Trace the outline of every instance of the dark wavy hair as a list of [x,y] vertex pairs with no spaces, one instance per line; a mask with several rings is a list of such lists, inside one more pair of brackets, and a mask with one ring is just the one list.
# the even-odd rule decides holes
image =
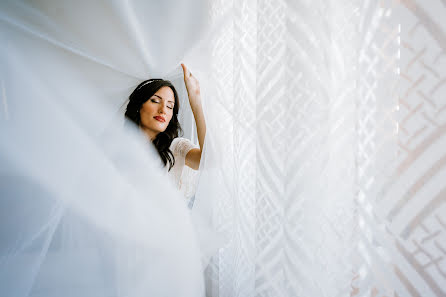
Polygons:
[[170,149],[170,146],[172,142],[182,131],[178,118],[179,104],[179,100],[177,92],[173,85],[170,81],[161,79],[148,79],[139,84],[129,97],[129,102],[126,109],[125,117],[134,123],[139,127],[141,122],[140,112],[142,105],[154,95],[157,91],[163,87],[167,87],[171,88],[174,94],[175,102],[173,110],[173,115],[165,131],[159,133],[153,141],[154,146],[157,150],[162,161],[165,165],[169,162],[169,172],[176,162],[173,154]]

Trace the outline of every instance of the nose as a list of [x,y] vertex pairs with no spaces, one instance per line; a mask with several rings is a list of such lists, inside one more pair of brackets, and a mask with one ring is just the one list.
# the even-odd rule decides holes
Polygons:
[[163,103],[161,104],[160,104],[158,112],[161,114],[166,114],[167,110],[167,105]]

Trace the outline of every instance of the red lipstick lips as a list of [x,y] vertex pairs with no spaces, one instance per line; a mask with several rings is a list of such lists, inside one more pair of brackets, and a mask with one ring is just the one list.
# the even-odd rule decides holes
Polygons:
[[165,119],[163,117],[159,116],[155,116],[154,118],[158,121],[161,122],[165,122]]

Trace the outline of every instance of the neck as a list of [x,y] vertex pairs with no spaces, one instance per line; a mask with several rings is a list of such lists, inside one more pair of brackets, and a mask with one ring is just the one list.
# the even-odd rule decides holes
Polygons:
[[140,127],[148,139],[152,142],[153,142],[153,141],[156,137],[158,133],[155,132],[149,129],[142,127]]

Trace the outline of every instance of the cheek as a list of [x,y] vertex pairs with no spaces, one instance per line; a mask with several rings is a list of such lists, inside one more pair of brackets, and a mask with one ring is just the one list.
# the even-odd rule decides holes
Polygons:
[[148,104],[144,104],[141,108],[140,112],[141,118],[146,117],[152,117],[155,112],[155,110],[152,105]]
[[147,102],[143,104],[140,111],[142,113],[153,113],[156,109],[154,105],[149,103],[150,102]]
[[168,121],[166,122],[169,122],[169,124],[173,117],[173,112],[170,112],[166,114],[166,117]]

